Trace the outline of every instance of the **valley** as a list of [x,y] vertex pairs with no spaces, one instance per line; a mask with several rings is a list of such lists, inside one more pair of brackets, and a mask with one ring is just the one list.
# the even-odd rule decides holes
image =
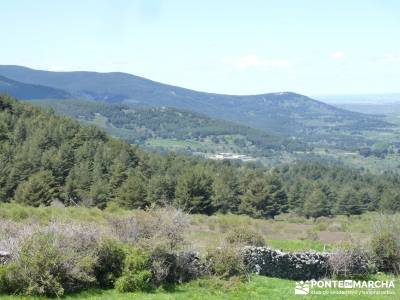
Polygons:
[[[400,144],[400,120],[394,115],[379,118],[391,125],[386,128],[374,128],[349,132],[336,130],[334,134],[316,125],[310,133],[311,137],[315,133],[318,138],[291,137],[278,133],[268,133],[240,124],[208,117],[204,115],[185,110],[164,107],[158,108],[153,108],[120,104],[112,104],[101,101],[75,100],[54,100],[31,100],[30,103],[45,108],[51,108],[59,114],[73,117],[83,123],[99,127],[116,137],[121,138],[131,143],[140,145],[146,149],[163,153],[173,151],[179,154],[194,155],[205,157],[216,157],[222,153],[231,153],[231,159],[242,161],[254,161],[267,166],[274,166],[297,161],[305,160],[335,162],[354,167],[368,169],[376,172],[391,171],[397,172],[400,164],[400,157],[398,153]],[[330,134],[330,139],[324,139],[320,136]],[[240,159],[240,155],[247,155],[250,159]]]
[[[273,93],[250,96],[235,96],[204,93],[166,85],[129,74],[118,73],[70,72],[56,72],[42,71],[16,66],[0,66],[0,75],[13,77],[7,81],[15,87],[2,90],[17,95],[28,95],[30,84],[42,88],[40,97],[24,97],[33,104],[54,109],[59,114],[73,117],[86,124],[98,126],[114,136],[139,145],[149,150],[164,153],[171,151],[182,154],[212,157],[221,153],[230,153],[234,156],[247,155],[253,161],[268,166],[273,166],[301,160],[336,162],[358,168],[371,170],[375,172],[390,171],[397,172],[400,161],[398,153],[400,144],[400,129],[398,120],[393,112],[389,118],[383,115],[354,112],[329,105],[295,93]],[[60,96],[55,96],[53,90],[64,91]],[[66,101],[65,97],[77,99]],[[15,80],[24,80],[23,84]]]
[[[142,298],[154,293],[156,299],[163,299],[171,288],[202,294],[204,286],[216,280],[221,284],[213,289],[217,300],[224,285],[231,286],[228,295],[238,293],[238,299],[243,299],[253,284],[258,297],[275,297],[274,292],[265,287],[273,281],[289,294],[295,279],[326,276],[332,278],[343,273],[370,279],[391,278],[397,282],[398,255],[387,257],[387,251],[398,250],[400,198],[398,166],[395,139],[397,125],[375,117],[364,130],[349,135],[343,130],[327,139],[320,141],[267,132],[236,123],[177,108],[138,106],[89,100],[38,99],[21,101],[2,94],[0,101],[0,296],[13,300],[15,295],[64,296],[79,300],[92,296],[118,298],[134,293]],[[275,266],[258,275],[253,260],[258,251],[275,253],[283,261],[269,260]],[[357,259],[361,260],[359,267],[340,263],[343,254],[350,264]],[[328,132],[326,127],[311,122],[314,130]],[[357,141],[359,147],[349,147],[350,141]],[[286,260],[285,256],[298,257],[299,261]],[[179,299],[174,289],[173,299]],[[43,274],[50,274],[43,282]]]
[[0,60],[0,300],[348,300],[400,300],[400,39],[396,38],[400,28],[400,2],[388,0],[342,1],[209,1],[150,0],[28,1],[0,1],[0,34],[2,42]]

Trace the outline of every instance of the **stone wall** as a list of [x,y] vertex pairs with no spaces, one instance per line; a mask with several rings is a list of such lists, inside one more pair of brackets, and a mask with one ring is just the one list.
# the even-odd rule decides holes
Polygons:
[[[247,246],[242,249],[242,257],[250,272],[266,276],[297,280],[307,280],[333,276],[363,276],[374,272],[370,267],[370,262],[366,256],[354,251],[349,254],[349,250],[340,251],[333,253],[308,251],[302,252],[284,252],[266,247]],[[164,276],[167,276],[169,282],[182,282],[190,280],[203,274],[205,270],[205,266],[201,261],[196,253],[189,252],[177,254],[167,254],[151,258],[163,265],[167,262],[168,267]],[[8,252],[0,251],[0,264],[5,264],[10,260],[10,256]]]
[[323,277],[329,276],[329,253],[307,252],[298,252],[288,253],[265,247],[256,247],[251,246],[243,248],[243,253],[244,261],[251,271],[260,275],[282,278],[298,280],[317,279]]
[[4,264],[8,262],[11,256],[10,253],[4,251],[0,251],[0,264]]

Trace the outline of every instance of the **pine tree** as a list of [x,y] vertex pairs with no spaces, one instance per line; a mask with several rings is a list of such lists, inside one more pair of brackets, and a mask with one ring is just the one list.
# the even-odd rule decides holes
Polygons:
[[241,197],[241,201],[239,209],[240,213],[246,214],[256,218],[270,218],[274,216],[278,213],[279,209],[278,205],[274,201],[269,193],[265,178],[254,178],[248,185],[245,190]]
[[376,191],[372,189],[364,189],[359,193],[360,201],[361,205],[366,209],[370,211],[374,211],[378,209],[379,205],[379,199],[378,199]]
[[228,169],[223,169],[214,177],[213,184],[213,190],[212,203],[216,210],[223,213],[232,212],[237,212],[240,204],[240,189],[238,180],[236,176],[233,172]]
[[330,215],[327,197],[325,193],[320,189],[317,188],[312,191],[306,199],[304,203],[303,210],[302,214],[303,213],[307,218],[312,217],[316,218],[317,217]]
[[92,205],[97,207],[101,209],[105,208],[109,199],[110,191],[109,185],[107,181],[103,180],[99,180],[94,182],[90,189],[90,190],[89,194]]
[[72,149],[69,145],[65,144],[62,144],[58,150],[58,151],[52,162],[52,167],[51,167],[54,175],[57,181],[60,185],[64,184],[67,177],[74,164],[74,155]]
[[399,193],[395,193],[391,191],[385,190],[382,195],[380,200],[379,207],[381,211],[390,213],[399,212],[400,210],[400,195]]
[[289,210],[298,213],[302,210],[305,199],[304,182],[302,183],[301,184],[298,180],[295,184],[289,187],[288,196],[288,206]]
[[73,167],[68,176],[66,180],[65,189],[67,195],[66,204],[77,204],[78,202],[85,201],[87,206],[90,203],[87,203],[90,199],[89,193],[92,182],[92,169],[91,171],[90,161],[82,161]]
[[125,164],[124,166],[120,160],[115,160],[111,167],[111,170],[110,185],[113,191],[117,190],[126,179],[128,175],[127,172],[127,168]]
[[277,214],[284,213],[288,211],[288,200],[287,195],[283,188],[282,182],[279,177],[278,173],[273,173],[267,177],[267,190],[273,203],[276,205],[277,209],[277,213],[273,215],[271,214],[272,218],[273,217]]
[[52,200],[57,198],[59,193],[57,189],[55,179],[50,171],[40,171],[30,176],[27,181],[25,181],[18,185],[18,187],[15,193],[14,200],[18,203],[37,207],[43,205],[47,206],[51,204]]
[[120,206],[125,208],[132,209],[136,209],[140,208],[142,209],[149,205],[149,204],[146,200],[147,193],[146,188],[146,182],[141,174],[138,174],[129,176],[125,182],[121,186],[117,192],[115,200]]
[[175,203],[176,206],[185,210],[189,212],[194,213],[211,214],[213,211],[213,207],[211,202],[212,192],[212,179],[203,168],[197,167],[191,170],[188,170],[180,176],[178,177],[177,181]]
[[364,209],[364,208],[360,200],[358,193],[351,188],[345,188],[339,195],[338,199],[336,203],[333,211],[335,214],[354,215],[361,214]]
[[159,205],[160,206],[171,205],[173,201],[174,197],[175,189],[175,184],[173,180],[169,177],[160,175],[155,175],[150,178],[147,189],[147,202],[151,204]]

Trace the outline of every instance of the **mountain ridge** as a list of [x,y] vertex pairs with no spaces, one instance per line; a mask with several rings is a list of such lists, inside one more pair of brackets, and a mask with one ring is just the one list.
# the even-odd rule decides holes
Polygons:
[[[33,76],[32,76],[34,72],[36,76],[38,73],[47,74],[58,74],[62,76],[72,75],[76,75],[80,76],[84,75],[105,76],[122,76],[122,79],[133,78],[140,81],[148,83],[152,83],[163,86],[165,88],[171,88],[189,92],[199,93],[210,96],[223,97],[243,98],[254,97],[267,97],[274,96],[279,97],[283,96],[296,97],[304,97],[314,102],[329,106],[334,109],[345,111],[342,109],[334,106],[298,93],[290,91],[275,92],[254,94],[242,94],[238,95],[234,94],[228,94],[212,92],[206,92],[195,89],[186,88],[171,84],[167,84],[140,76],[139,76],[124,72],[108,72],[86,71],[51,71],[35,69],[28,67],[16,65],[0,65],[0,74],[11,79],[25,83],[36,84],[41,84],[43,79]],[[65,83],[56,84],[61,88],[68,89],[68,84],[66,88]],[[56,86],[51,80],[45,84],[51,87]],[[26,74],[22,75],[22,72],[31,72],[31,74]],[[73,81],[76,82],[75,78]]]
[[324,138],[329,137],[333,131],[346,129],[352,132],[364,128],[387,127],[391,125],[376,117],[349,111],[332,106],[306,96],[291,92],[267,93],[255,95],[230,95],[201,92],[175,86],[164,84],[131,74],[119,72],[106,73],[83,71],[59,72],[36,70],[25,67],[10,65],[2,65],[0,69],[0,75],[29,84],[43,84],[55,88],[63,89],[77,98],[123,103],[142,106],[171,107],[188,110],[204,114],[211,117],[239,123],[268,132],[275,132],[289,136],[305,136],[309,139],[322,138],[315,136],[315,128],[322,129]]
[[[201,91],[201,90],[182,87],[178,85],[164,83],[162,82],[146,78],[147,77],[140,76],[125,72],[115,71],[108,72],[90,71],[52,71],[40,69],[17,65],[0,65],[0,73],[9,75],[5,77],[21,76],[21,72],[25,71],[53,73],[69,74],[82,75],[86,74],[107,75],[114,75],[126,77],[133,77],[139,80],[150,82],[161,85],[188,91],[217,96],[241,97],[262,96],[275,94],[276,95],[291,94],[304,96],[304,95],[290,91],[273,92],[269,92],[253,94],[233,94],[227,93],[209,92]],[[26,78],[20,81],[30,81],[34,82],[36,80],[30,77],[24,77]],[[321,101],[313,99],[314,101],[321,102]],[[13,73],[8,73],[11,71]]]
[[71,97],[69,93],[63,90],[50,87],[42,85],[34,84],[29,84],[16,81],[0,75],[0,91],[4,93],[11,94],[15,97],[31,100],[29,99],[55,98],[64,99]]

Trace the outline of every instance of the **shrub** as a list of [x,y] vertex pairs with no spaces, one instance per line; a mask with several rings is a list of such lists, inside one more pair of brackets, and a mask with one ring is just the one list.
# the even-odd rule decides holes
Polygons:
[[316,241],[320,240],[319,239],[319,236],[317,232],[316,231],[312,229],[308,229],[307,231],[306,229],[305,240]]
[[327,230],[331,232],[335,232],[344,231],[343,228],[342,224],[340,223],[334,222],[336,223],[331,223],[327,228]]
[[176,254],[176,264],[174,270],[175,281],[180,283],[195,279],[201,276],[205,273],[205,265],[200,259],[198,254],[193,252],[184,252]]
[[70,292],[93,286],[97,283],[94,273],[97,257],[95,252],[101,232],[91,224],[63,223],[51,221],[47,226],[32,225],[11,227],[12,223],[0,223],[1,244],[11,255],[10,262],[5,266],[6,274],[3,279],[8,292],[21,294],[32,295],[61,296],[66,292]]
[[12,260],[17,258],[19,254],[19,250],[23,242],[35,233],[39,231],[39,226],[32,224],[27,225],[19,223],[0,219],[0,249],[9,253]]
[[192,252],[169,253],[163,250],[157,250],[150,256],[153,279],[153,283],[156,285],[170,284],[186,282],[199,277],[204,273],[204,266],[196,253]]
[[265,242],[263,236],[247,227],[237,227],[227,233],[226,238],[227,242],[231,244],[238,244],[248,246],[265,246]]
[[5,285],[8,292],[20,294],[33,295],[60,296],[64,294],[64,290],[60,282],[63,270],[62,265],[63,260],[62,255],[56,248],[52,242],[52,236],[40,234],[31,237],[23,244],[19,254],[18,260],[6,265]]
[[238,248],[229,245],[226,247],[221,247],[209,250],[206,259],[209,273],[218,276],[222,278],[229,278],[233,276],[249,276],[249,271],[244,263],[243,258]]
[[374,255],[378,265],[378,267],[381,271],[399,273],[400,271],[400,251],[399,236],[395,234],[390,232],[386,232],[379,235],[375,235],[372,239],[371,244]]
[[367,277],[375,271],[375,267],[373,261],[371,257],[367,251],[359,247],[355,247],[346,249],[345,248],[339,249],[335,252],[330,255],[328,260],[330,269],[334,277],[345,278],[352,278]]
[[152,273],[150,267],[150,262],[149,255],[137,249],[130,249],[126,255],[124,262],[124,266],[123,271],[121,277],[117,280],[115,284],[115,288],[120,292],[132,292],[140,290],[149,290],[151,287],[151,281]]
[[389,216],[380,218],[374,227],[374,232],[371,241],[371,249],[377,264],[379,270],[386,272],[392,272],[396,274],[400,273],[400,223],[396,216]]
[[143,291],[148,290],[150,289],[151,271],[149,270],[141,270],[143,271],[132,272],[128,273],[120,278],[116,281],[116,286],[117,291],[122,292],[126,292]]
[[121,276],[123,269],[124,264],[124,260],[126,256],[125,250],[122,244],[115,240],[110,239],[106,239],[101,242],[98,247],[97,252],[97,262],[94,268],[94,272],[99,286],[103,288],[112,288],[117,278]]
[[156,250],[151,256],[150,261],[151,261],[152,279],[153,283],[156,285],[168,284],[175,283],[175,276],[174,271],[176,264],[176,255],[167,252],[161,249]]
[[64,249],[57,246],[55,235],[50,233],[37,233],[23,243],[19,255],[18,259],[6,265],[5,285],[8,291],[13,293],[29,295],[59,296],[63,295],[65,291],[70,291],[91,285],[95,279],[90,272],[95,261],[90,257],[84,256],[80,257]]
[[161,248],[167,251],[175,250],[183,246],[185,242],[184,236],[189,224],[189,219],[187,215],[181,211],[167,206],[166,208],[152,209],[146,212],[139,212],[134,217],[132,216],[120,218],[110,218],[109,221],[113,234],[122,241],[132,245],[139,245],[151,253],[155,249]]

